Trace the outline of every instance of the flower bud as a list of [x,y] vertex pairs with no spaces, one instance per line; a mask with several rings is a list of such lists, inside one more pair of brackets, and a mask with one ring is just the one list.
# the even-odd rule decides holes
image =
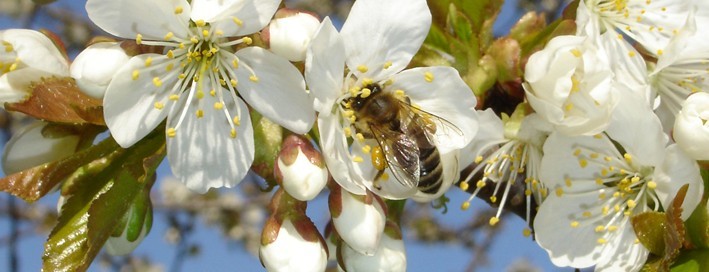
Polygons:
[[130,57],[122,48],[120,43],[116,42],[100,42],[92,45],[80,52],[71,65],[70,71],[71,75],[76,81],[78,86],[85,94],[98,99],[102,99],[107,88],[114,74],[125,64],[129,61]]
[[311,200],[317,196],[327,183],[328,177],[328,172],[323,162],[321,154],[313,148],[312,144],[306,139],[302,137],[294,135],[290,135],[284,140],[283,145],[275,164],[274,169],[274,173],[277,180],[288,194],[301,201],[307,201]]
[[378,248],[373,256],[369,256],[361,254],[350,247],[346,245],[341,248],[342,252],[342,260],[346,271],[389,271],[393,272],[400,271],[406,271],[406,267],[407,263],[404,243],[400,236],[398,237],[391,237],[388,235],[384,235],[381,240]]
[[263,37],[265,41],[269,46],[271,51],[278,55],[283,57],[291,61],[303,61],[305,58],[305,53],[312,38],[320,24],[318,17],[310,13],[300,11],[291,9],[281,9],[276,13],[275,17],[270,23],[268,27],[264,30]]
[[683,104],[681,109],[676,118],[674,125],[673,138],[681,149],[689,156],[696,160],[709,160],[709,126],[707,126],[707,120],[709,120],[709,93],[699,92],[689,96]]
[[324,271],[327,265],[328,253],[324,240],[312,222],[305,214],[307,203],[298,201],[287,194],[283,189],[279,189],[273,197],[270,207],[272,213],[270,218],[265,222],[261,238],[261,246],[259,250],[259,258],[267,271]]
[[63,158],[72,154],[76,151],[80,139],[77,135],[54,133],[50,133],[49,124],[38,121],[33,123],[14,135],[6,145],[3,153],[2,162],[3,171],[7,174],[11,174],[43,164]]
[[149,192],[146,192],[141,195],[136,197],[131,206],[122,219],[112,235],[107,239],[105,246],[108,253],[112,255],[126,255],[132,252],[142,241],[149,232],[152,226],[153,213],[152,206],[150,199]]
[[18,102],[24,100],[29,94],[31,84],[44,78],[56,76],[63,77],[69,75],[68,63],[63,53],[57,47],[52,40],[45,35],[37,31],[22,29],[9,29],[0,31],[0,103],[11,102]]
[[336,186],[333,186],[329,198],[330,211],[334,226],[337,232],[345,243],[361,254],[371,256],[376,253],[385,226],[386,218],[385,205],[379,197],[374,195],[370,191],[366,196],[354,195]]

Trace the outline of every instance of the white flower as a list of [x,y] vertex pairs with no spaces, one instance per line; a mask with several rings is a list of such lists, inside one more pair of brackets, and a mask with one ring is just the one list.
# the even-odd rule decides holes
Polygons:
[[388,271],[393,272],[406,271],[407,263],[405,246],[401,237],[397,238],[393,238],[388,235],[384,235],[381,240],[378,248],[373,256],[364,255],[354,250],[349,245],[343,245],[341,250],[344,264],[346,271],[351,272],[355,272],[359,271],[366,272],[373,272],[378,271],[383,272]]
[[689,96],[683,104],[681,109],[674,124],[673,137],[679,147],[691,157],[697,160],[709,160],[709,128],[706,121],[709,120],[709,93],[704,92],[700,92]]
[[75,135],[51,135],[51,132],[47,135],[42,134],[47,127],[47,123],[38,121],[33,123],[14,135],[6,145],[3,153],[2,162],[3,172],[6,174],[11,174],[49,162],[61,159],[76,152],[77,147],[79,143],[79,137]]
[[102,99],[109,84],[114,74],[124,65],[129,61],[130,57],[123,49],[119,42],[100,42],[91,45],[78,54],[72,63],[70,69],[71,76],[75,79],[77,84],[81,91],[90,96],[98,99]]
[[289,195],[301,201],[309,201],[316,197],[325,186],[328,180],[328,172],[321,155],[307,140],[294,135],[291,135],[284,140],[282,148],[278,157],[274,168],[274,172],[279,183]]
[[648,52],[659,55],[674,34],[682,25],[685,20],[690,9],[690,1],[664,0],[581,0],[576,15],[576,21],[578,26],[577,35],[594,37],[608,31],[619,32],[642,45]]
[[[542,157],[542,146],[551,130],[551,125],[543,120],[536,114],[529,115],[520,120],[507,118],[505,123],[490,109],[479,113],[480,131],[473,142],[460,153],[466,153],[473,156],[463,157],[461,161],[463,168],[475,162],[475,167],[467,177],[461,182],[460,187],[465,191],[472,191],[471,196],[462,206],[464,210],[469,208],[470,202],[487,184],[494,184],[495,188],[490,201],[494,203],[498,202],[497,192],[502,188],[502,196],[499,203],[497,214],[490,219],[489,223],[494,226],[499,220],[513,186],[523,180],[526,206],[526,220],[529,226],[533,206],[532,202],[539,204],[546,196],[547,190],[539,181],[540,165]],[[480,178],[474,183],[475,189],[469,190],[473,176]],[[530,229],[525,229],[524,234],[528,237],[531,233]]]
[[384,229],[386,221],[385,206],[381,199],[370,194],[366,196],[354,195],[345,190],[337,189],[331,191],[329,201],[333,224],[341,239],[354,250],[364,255],[371,256],[375,254],[378,248]]
[[268,42],[269,48],[274,53],[291,61],[301,61],[305,60],[306,51],[309,44],[320,24],[319,18],[309,13],[296,10],[286,9],[282,9],[277,12],[275,17],[266,29],[264,37]]
[[68,62],[62,53],[48,37],[41,33],[33,30],[19,29],[9,29],[0,31],[0,103],[13,102],[18,102],[26,98],[29,94],[29,88],[30,84],[39,80],[44,77],[64,77],[69,75],[69,67]]
[[705,36],[704,25],[700,25],[695,16],[690,15],[685,25],[672,39],[668,45],[659,56],[653,71],[650,75],[653,88],[659,98],[659,106],[656,113],[662,117],[663,123],[668,130],[673,126],[675,117],[679,111],[685,99],[693,92],[709,92],[709,71],[709,53],[706,49],[709,45],[709,41]]
[[259,254],[261,261],[267,271],[325,271],[328,257],[326,250],[323,246],[324,241],[309,241],[302,237],[298,230],[289,219],[284,219],[277,232],[275,241],[260,247]]
[[525,69],[525,82],[524,87],[528,101],[537,113],[547,121],[555,126],[555,129],[568,135],[591,135],[603,131],[609,124],[611,115],[617,103],[617,97],[610,65],[606,51],[594,43],[593,39],[577,36],[557,36],[550,41],[544,49],[533,54],[529,59]]
[[135,56],[115,74],[104,96],[104,116],[112,135],[121,146],[128,147],[143,138],[167,117],[167,155],[174,174],[193,190],[203,192],[212,187],[231,187],[239,183],[246,174],[254,159],[254,143],[249,111],[242,98],[264,116],[297,133],[306,133],[315,121],[312,101],[305,91],[302,77],[296,68],[286,60],[258,47],[247,47],[234,52],[234,46],[250,44],[251,38],[241,36],[257,32],[267,24],[280,3],[278,0],[236,0],[232,1],[182,0],[143,1],[133,0],[88,0],[86,6],[90,19],[104,30],[119,37],[136,39],[138,44],[164,47],[164,54],[142,54]]
[[[686,220],[700,201],[703,190],[703,185],[697,164],[675,145],[666,146],[667,139],[662,131],[659,119],[652,113],[650,107],[643,103],[625,103],[614,115],[614,121],[605,135],[568,137],[554,132],[545,143],[541,169],[541,180],[552,191],[540,207],[534,225],[537,241],[549,254],[554,265],[581,268],[596,265],[596,271],[637,271],[643,266],[649,251],[639,242],[629,220],[632,216],[646,211],[666,209],[681,186],[688,183],[690,188],[683,204],[682,220]],[[621,145],[624,154],[615,146]],[[569,237],[573,237],[573,243],[569,243]]]
[[[361,0],[356,1],[340,33],[336,31],[329,18],[325,18],[311,43],[306,60],[305,76],[312,93],[315,97],[315,107],[320,113],[318,119],[322,151],[333,178],[344,188],[353,194],[363,195],[368,189],[384,197],[394,199],[410,197],[416,194],[418,200],[425,201],[438,197],[458,178],[457,151],[469,142],[478,130],[474,109],[476,100],[471,91],[460,78],[456,70],[449,67],[428,67],[403,70],[417,51],[425,38],[431,23],[431,16],[425,0],[397,0],[391,1]],[[438,126],[433,141],[441,156],[443,183],[435,192],[425,193],[386,178],[393,179],[393,175],[387,170],[378,187],[372,183],[377,172],[370,161],[370,151],[379,145],[373,137],[366,137],[355,126],[356,117],[352,109],[347,106],[349,99],[367,97],[373,90],[394,95],[403,100],[409,99],[412,104],[451,123],[459,129],[461,133],[446,133],[442,125]],[[351,149],[348,143],[349,136],[354,139]]]

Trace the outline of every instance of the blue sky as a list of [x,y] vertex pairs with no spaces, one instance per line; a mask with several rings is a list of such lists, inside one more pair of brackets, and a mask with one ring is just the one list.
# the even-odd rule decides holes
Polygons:
[[[226,242],[217,228],[199,228],[191,238],[203,245],[202,254],[187,259],[182,267],[184,271],[259,271],[263,270],[256,256],[249,255],[240,245]],[[572,269],[560,269],[551,264],[546,253],[529,238],[524,238],[521,234],[525,224],[520,218],[506,217],[503,231],[488,250],[490,262],[488,267],[478,267],[476,271],[502,271],[515,260],[523,258],[544,271],[572,271]],[[464,271],[472,257],[471,252],[459,245],[426,244],[416,243],[407,239],[408,271]],[[153,262],[162,263],[166,270],[172,261],[176,248],[162,239],[167,227],[164,214],[156,214],[154,227],[150,234],[136,250],[135,255],[148,255]],[[40,271],[41,259],[46,234],[21,239],[19,247],[20,263],[21,271]],[[482,208],[488,205],[479,200],[474,200],[471,210],[463,211],[456,209],[468,196],[454,188],[449,195],[451,202],[448,214],[439,216],[452,226],[461,225],[475,214],[474,210]],[[522,14],[513,8],[517,1],[508,1],[496,26],[496,33],[503,34]],[[309,213],[320,230],[324,227],[328,215],[325,199],[323,195],[319,200],[315,201],[309,205]],[[83,9],[84,1],[60,0],[52,6],[74,10],[79,14],[86,16]],[[0,247],[0,272],[10,266],[7,247]],[[19,23],[4,16],[0,16],[0,29],[18,27]],[[40,18],[39,23],[32,26],[34,28],[47,28],[57,30],[46,18]],[[0,220],[0,237],[7,237],[9,226],[7,220]],[[44,205],[53,206],[58,196],[51,195],[41,201]],[[161,166],[161,174],[169,173],[168,167]],[[90,270],[95,271],[102,270],[95,264]],[[2,193],[0,200],[4,202],[8,196]]]

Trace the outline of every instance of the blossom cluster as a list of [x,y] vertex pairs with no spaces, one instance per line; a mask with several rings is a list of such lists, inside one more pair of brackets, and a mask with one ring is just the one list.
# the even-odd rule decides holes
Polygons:
[[[357,0],[340,28],[328,17],[321,19],[309,12],[283,8],[280,0],[186,1],[87,0],[86,9],[91,21],[113,38],[91,44],[70,62],[56,44],[41,32],[17,29],[0,31],[0,101],[8,105],[29,100],[37,83],[49,78],[70,78],[87,98],[101,101],[104,123],[116,144],[125,150],[137,146],[157,130],[164,139],[166,155],[174,175],[189,189],[201,194],[213,188],[234,187],[246,177],[264,146],[259,136],[279,138],[269,169],[278,187],[269,206],[271,214],[263,227],[259,257],[268,271],[324,271],[331,259],[345,271],[406,271],[406,256],[400,223],[402,201],[432,202],[456,186],[472,194],[463,209],[487,187],[494,186],[490,202],[499,204],[497,213],[488,221],[495,226],[516,186],[521,186],[527,206],[524,215],[529,227],[523,231],[545,249],[555,265],[579,268],[593,267],[598,271],[638,271],[646,262],[651,251],[640,241],[631,219],[638,214],[667,211],[683,186],[689,186],[678,217],[686,221],[702,200],[704,187],[698,162],[709,159],[709,80],[709,43],[700,35],[709,24],[709,8],[700,1],[646,0],[607,1],[580,0],[575,11],[576,34],[555,36],[527,58],[519,85],[525,99],[510,116],[484,107],[456,68],[445,66],[422,66],[411,63],[426,39],[434,19],[426,0]],[[37,122],[10,140],[3,155],[3,170],[10,174],[70,156],[87,145],[75,134],[48,135],[52,122]],[[128,254],[149,231],[152,219],[149,194],[139,195],[124,216],[138,231],[118,229],[105,243],[110,253]],[[331,221],[322,233],[306,214],[307,203],[319,196],[327,188]],[[283,135],[256,135],[257,115],[287,130]]]

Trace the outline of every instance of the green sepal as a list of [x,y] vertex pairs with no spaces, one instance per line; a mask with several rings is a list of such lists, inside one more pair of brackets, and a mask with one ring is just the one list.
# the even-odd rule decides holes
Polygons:
[[705,249],[698,250],[693,250],[683,251],[676,260],[674,264],[670,269],[671,272],[688,272],[705,271],[709,271],[709,250]]
[[276,179],[273,172],[275,162],[279,153],[284,137],[283,138],[284,129],[261,115],[255,111],[250,111],[254,134],[254,143],[257,148],[255,149],[254,160],[251,169],[264,179],[269,184],[265,191],[269,191],[277,185]]

